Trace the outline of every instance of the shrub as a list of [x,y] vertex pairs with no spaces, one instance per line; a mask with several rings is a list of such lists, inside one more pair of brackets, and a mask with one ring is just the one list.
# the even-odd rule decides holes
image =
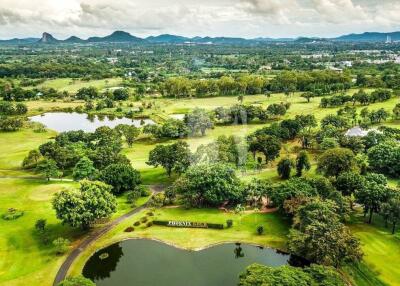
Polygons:
[[22,211],[18,211],[17,209],[11,208],[9,209],[8,209],[7,213],[3,214],[2,217],[5,220],[15,220],[19,218],[24,215],[24,212]]
[[154,216],[154,213],[152,212],[148,212],[147,215],[150,216]]
[[151,227],[153,224],[153,222],[149,221],[148,223],[147,221],[146,227]]
[[134,226],[138,226],[142,223],[140,221],[136,221],[134,224]]
[[67,252],[69,243],[70,243],[68,239],[65,239],[61,237],[59,237],[53,241],[53,245],[55,246],[56,250],[56,254],[65,254],[63,253]]
[[134,231],[134,227],[128,227],[123,231],[128,232],[133,232]]
[[264,227],[263,226],[259,226],[258,225],[257,230],[258,235],[262,235],[264,232]]
[[233,226],[233,220],[230,219],[226,221],[227,227],[229,228]]
[[148,220],[148,218],[146,217],[142,217],[140,221],[143,223],[146,223]]

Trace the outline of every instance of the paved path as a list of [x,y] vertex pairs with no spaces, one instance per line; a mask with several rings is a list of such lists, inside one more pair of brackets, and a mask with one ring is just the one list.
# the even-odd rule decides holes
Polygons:
[[[92,243],[98,239],[103,235],[109,231],[114,227],[126,219],[127,219],[146,208],[148,204],[144,204],[144,205],[133,210],[114,220],[102,228],[93,232],[86,238],[80,243],[80,245],[71,252],[63,263],[58,271],[53,283],[54,286],[58,284],[63,280],[64,280],[72,264],[79,255]],[[164,186],[160,185],[151,185],[150,188],[153,194],[161,192],[164,190]]]

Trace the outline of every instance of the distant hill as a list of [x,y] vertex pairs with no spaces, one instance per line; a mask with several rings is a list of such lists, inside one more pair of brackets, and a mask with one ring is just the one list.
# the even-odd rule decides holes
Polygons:
[[113,43],[111,42],[118,43],[124,42],[135,43],[141,43],[145,41],[144,39],[133,36],[129,33],[122,31],[115,31],[110,35],[103,37],[91,37],[87,39],[87,42],[106,42]]
[[373,32],[365,32],[367,33],[358,34],[354,34],[344,35],[334,39],[333,40],[339,41],[360,42],[384,42],[386,41],[388,36],[391,37],[392,42],[393,41],[400,41],[400,32],[383,33]]
[[41,39],[37,42],[40,43],[45,44],[49,44],[58,43],[59,41],[50,34],[46,32],[44,32]]
[[151,43],[183,43],[191,40],[189,38],[181,36],[174,35],[168,34],[161,34],[163,35],[155,36],[151,36],[146,38],[145,40]]
[[0,44],[16,45],[31,44],[36,43],[41,39],[37,38],[21,38],[23,39],[13,38],[15,39],[4,40],[0,40]]
[[134,36],[127,32],[121,31],[116,31],[109,35],[104,37],[90,37],[86,40],[73,36],[70,37],[65,40],[58,40],[50,34],[45,32],[40,39],[35,38],[31,38],[0,40],[0,44],[16,45],[41,44],[74,44],[97,43],[126,43],[143,44],[147,43],[156,44],[179,44],[186,43],[203,44],[226,45],[248,45],[285,42],[291,42],[303,44],[314,43],[330,43],[335,41],[348,42],[386,42],[388,36],[394,41],[400,41],[400,32],[384,33],[372,32],[368,32],[360,34],[353,34],[345,35],[335,38],[302,37],[296,38],[275,38],[261,37],[252,39],[248,39],[237,37],[195,37],[191,38],[177,35],[168,34],[164,34],[156,36],[150,36],[144,39],[139,37]]
[[85,43],[86,41],[80,38],[75,36],[72,36],[70,37],[63,41],[63,42],[68,43]]

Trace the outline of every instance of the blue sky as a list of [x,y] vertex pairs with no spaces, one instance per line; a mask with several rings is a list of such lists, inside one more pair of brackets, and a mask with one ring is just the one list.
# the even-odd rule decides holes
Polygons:
[[104,35],[116,30],[124,30],[139,36],[145,36],[166,33],[188,36],[219,36],[262,37],[333,36],[355,32],[376,31],[386,32],[400,30],[400,1],[396,0],[112,0],[0,0],[0,38],[39,36],[45,31],[49,32],[61,39],[71,35],[75,35],[84,38],[94,35]]

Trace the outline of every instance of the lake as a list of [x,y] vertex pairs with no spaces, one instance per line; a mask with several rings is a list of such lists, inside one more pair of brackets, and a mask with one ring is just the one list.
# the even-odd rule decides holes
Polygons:
[[32,121],[41,123],[50,129],[60,132],[73,131],[82,130],[86,132],[93,132],[99,127],[103,126],[107,126],[113,128],[120,124],[124,124],[133,125],[139,127],[151,124],[155,124],[153,120],[149,119],[139,119],[119,118],[111,116],[95,115],[90,115],[83,113],[75,113],[57,112],[52,113],[45,113],[41,115],[34,116],[29,118]]
[[191,251],[179,249],[156,241],[140,239],[133,239],[114,244],[95,253],[87,262],[83,270],[83,275],[91,279],[99,286],[133,285],[144,286],[232,286],[237,285],[239,274],[245,271],[246,267],[253,263],[258,263],[270,266],[278,266],[287,264],[291,255],[280,253],[272,249],[243,244],[239,245],[231,243],[218,245],[199,251]]

